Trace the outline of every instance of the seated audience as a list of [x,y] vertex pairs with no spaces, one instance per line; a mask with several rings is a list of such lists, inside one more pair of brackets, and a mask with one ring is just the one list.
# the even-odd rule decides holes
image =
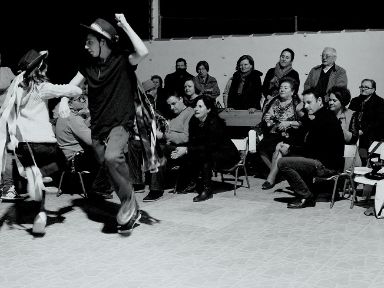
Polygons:
[[261,81],[261,77],[263,73],[255,69],[254,64],[253,58],[249,55],[243,55],[238,59],[236,67],[236,72],[233,74],[230,88],[228,93],[227,104],[226,108],[238,110],[249,110],[250,113],[253,113],[257,110],[261,110],[262,86]]
[[[280,150],[283,157],[278,162],[278,168],[282,175],[288,182],[291,188],[297,197],[292,202],[288,204],[287,208],[295,209],[315,206],[316,202],[316,196],[313,190],[313,177],[327,177],[335,174],[343,169],[344,165],[344,135],[340,124],[334,113],[326,108],[324,98],[315,90],[310,89],[303,92],[303,101],[308,114],[314,116],[313,120],[308,119],[303,122],[306,127],[307,132],[302,146],[298,146],[282,143]],[[301,155],[299,156],[287,156],[289,152],[290,155]]]
[[[184,104],[184,98],[175,91],[172,93],[169,92],[167,102],[175,117],[169,120],[167,124],[159,125],[165,129],[158,129],[157,134],[158,143],[159,143],[161,151],[167,161],[165,170],[161,170],[161,174],[156,173],[146,176],[150,177],[150,191],[147,196],[142,200],[147,201],[155,201],[161,197],[164,191],[161,191],[154,189],[155,185],[159,186],[167,177],[173,166],[181,166],[181,164],[184,160],[184,156],[179,159],[175,160],[171,158],[172,152],[179,146],[186,145],[189,140],[189,123],[194,113],[193,108],[189,107]],[[159,118],[157,122],[161,122]]]
[[[331,88],[329,92],[329,109],[335,114],[341,125],[343,131],[345,144],[356,144],[359,136],[358,133],[358,123],[357,114],[347,108],[351,97],[350,93],[348,89],[344,87],[338,87],[336,86]],[[263,185],[261,189],[269,189],[273,188],[276,182],[276,178],[279,171],[277,165],[278,161],[282,156],[281,149],[283,149],[282,141],[276,145],[275,151],[273,157],[271,168],[266,181]],[[357,154],[355,159],[344,159],[349,162],[347,164],[346,162],[344,167],[350,167],[355,160],[355,165],[360,166],[361,164],[360,158]]]
[[187,72],[187,64],[186,60],[182,58],[178,58],[176,61],[176,71],[172,73],[166,75],[165,79],[164,80],[164,86],[166,91],[169,92],[176,91],[181,95],[183,94],[185,81],[187,79],[192,79],[193,77],[194,76]]
[[74,98],[69,101],[70,113],[69,117],[63,118],[57,118],[55,128],[55,132],[58,144],[65,156],[68,162],[72,160],[76,154],[82,153],[77,158],[77,163],[84,169],[89,171],[91,176],[88,183],[92,183],[92,193],[89,194],[90,198],[95,195],[110,199],[113,191],[111,183],[108,179],[106,169],[98,164],[92,149],[91,131],[89,127],[89,113],[87,99],[86,95],[82,94],[80,97]]
[[193,78],[189,78],[191,79],[187,79],[184,84],[184,102],[187,106],[192,107],[194,106],[194,102],[197,97],[200,94],[200,90],[197,89],[193,80]]
[[257,152],[267,167],[271,169],[271,164],[272,156],[275,150],[276,145],[280,142],[290,143],[301,140],[301,124],[300,119],[303,115],[298,106],[301,102],[300,99],[296,93],[297,89],[297,84],[295,80],[286,76],[285,78],[280,79],[279,94],[270,100],[265,106],[265,107],[261,122],[257,125],[257,130],[262,133],[263,138],[257,145]]
[[[232,168],[240,159],[238,151],[235,145],[227,135],[224,120],[216,115],[214,99],[206,95],[196,97],[196,105],[194,109],[194,117],[191,118],[189,129],[189,141],[186,146],[179,146],[171,154],[172,159],[181,158],[184,154],[187,158],[186,163],[188,166],[188,171],[191,181],[189,185],[184,189],[183,193],[197,191],[199,195],[193,198],[193,202],[199,202],[212,198],[212,191],[211,182],[212,172],[214,168],[221,169]],[[197,182],[200,175],[202,179],[202,189],[199,189]]]
[[333,86],[328,93],[329,95],[329,109],[334,112],[342,127],[344,135],[345,144],[356,144],[359,137],[359,133],[358,118],[357,120],[358,113],[355,112],[347,108],[348,104],[350,103],[351,97],[350,91],[345,87],[341,87]]
[[384,100],[376,94],[376,82],[371,79],[363,79],[359,88],[360,88],[360,95],[352,99],[348,109],[358,112],[359,132],[360,136],[359,140],[360,156],[364,167],[367,163],[367,150],[374,141],[384,141]]
[[294,61],[295,54],[293,50],[289,48],[285,48],[280,55],[279,61],[275,67],[269,69],[266,74],[263,83],[263,88],[264,104],[274,97],[279,95],[280,81],[283,77],[289,77],[295,80],[297,84],[297,89],[300,85],[299,75],[297,71],[293,69],[292,65],[293,59]]
[[209,65],[207,61],[199,61],[196,66],[196,72],[199,74],[193,78],[196,88],[200,91],[200,95],[207,95],[215,99],[220,95],[220,90],[218,86],[217,80],[215,78],[208,74],[209,70]]

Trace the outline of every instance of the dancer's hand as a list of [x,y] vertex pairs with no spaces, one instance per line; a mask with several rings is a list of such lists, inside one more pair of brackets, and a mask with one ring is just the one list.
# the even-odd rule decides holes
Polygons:
[[123,27],[127,25],[128,25],[128,23],[124,15],[125,14],[120,14],[116,13],[115,16],[116,22],[117,20],[117,24],[119,27]]

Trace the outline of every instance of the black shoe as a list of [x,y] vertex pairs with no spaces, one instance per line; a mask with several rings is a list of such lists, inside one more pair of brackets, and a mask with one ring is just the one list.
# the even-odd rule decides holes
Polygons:
[[265,190],[267,190],[272,188],[276,185],[275,184],[271,184],[269,181],[265,181],[262,185],[262,189]]
[[308,197],[310,198],[305,198],[301,200],[294,201],[288,204],[287,207],[287,208],[294,209],[299,209],[309,207],[315,207],[316,203],[314,197]]
[[182,190],[177,192],[177,194],[184,194],[196,192],[197,184],[194,182],[192,182],[188,184],[187,187]]
[[162,197],[164,192],[163,190],[150,190],[150,191],[147,196],[143,198],[143,202],[151,202],[156,201]]
[[141,214],[140,210],[137,210],[136,215],[125,224],[121,225],[117,225],[117,231],[119,234],[127,236],[130,235],[136,223],[140,220],[141,216]]
[[210,189],[205,188],[202,193],[197,196],[193,198],[193,202],[199,202],[207,200],[213,197],[212,193]]
[[145,184],[133,184],[133,188],[135,193],[143,193],[145,190]]

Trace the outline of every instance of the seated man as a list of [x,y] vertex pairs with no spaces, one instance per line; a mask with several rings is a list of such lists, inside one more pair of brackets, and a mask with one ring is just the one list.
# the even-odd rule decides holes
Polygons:
[[301,147],[284,144],[279,149],[285,157],[288,153],[301,156],[290,156],[281,158],[278,162],[278,167],[284,178],[287,180],[297,197],[294,202],[289,203],[287,207],[295,209],[315,206],[315,195],[311,190],[314,177],[326,177],[334,174],[343,169],[344,163],[344,135],[340,124],[334,113],[329,110],[325,107],[324,96],[320,96],[316,90],[312,89],[307,89],[303,94],[304,107],[307,111],[309,115],[314,117],[313,121],[307,118],[304,122],[307,131],[303,146]]
[[92,177],[92,191],[100,196],[107,198],[112,198],[111,194],[113,190],[106,174],[105,168],[100,168],[98,163],[95,158],[92,148],[91,131],[89,127],[89,114],[87,106],[87,98],[83,93],[80,97],[73,99],[68,103],[71,111],[70,116],[66,118],[58,118],[55,127],[55,131],[58,144],[69,162],[79,152],[83,153],[80,160],[80,164],[90,170]]
[[157,132],[158,148],[165,158],[167,162],[166,167],[161,166],[158,173],[151,174],[150,187],[150,191],[143,201],[155,201],[163,195],[164,180],[166,176],[166,171],[179,164],[179,159],[175,161],[170,156],[173,151],[179,146],[185,145],[189,139],[189,122],[194,113],[193,108],[187,107],[184,103],[183,97],[176,92],[172,92],[167,95],[167,102],[172,112],[176,116],[165,123],[164,117],[158,116],[157,122],[160,128]]

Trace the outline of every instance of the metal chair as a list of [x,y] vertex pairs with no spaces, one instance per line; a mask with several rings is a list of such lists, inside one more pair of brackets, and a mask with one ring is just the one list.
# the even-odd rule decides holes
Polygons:
[[[322,177],[314,177],[314,183],[324,181],[333,181],[333,188],[332,195],[330,203],[330,208],[333,208],[335,202],[335,198],[338,184],[340,179],[344,180],[344,183],[342,193],[343,198],[348,190],[350,198],[353,190],[353,196],[356,192],[353,179],[353,175],[354,167],[358,153],[358,143],[355,145],[345,145],[344,150],[344,161],[351,157],[353,160],[351,166],[345,165],[343,172],[338,173],[329,177],[324,178]],[[344,162],[347,163],[347,161]]]
[[64,177],[67,174],[72,175],[70,176],[76,175],[78,176],[80,184],[82,189],[82,193],[80,195],[85,198],[88,198],[88,195],[85,186],[83,178],[83,174],[90,174],[91,172],[82,168],[83,165],[81,165],[81,160],[84,154],[84,152],[77,152],[68,163],[68,168],[63,171],[62,171],[56,196],[58,197],[63,193],[62,189],[61,189]]
[[[220,169],[215,172],[217,172],[221,174],[222,183],[225,180],[223,174],[231,174],[235,173],[234,178],[235,176],[234,189],[234,195],[236,196],[237,183],[238,179],[238,175],[239,169],[243,169],[248,188],[250,190],[250,186],[245,163],[249,152],[249,148],[248,137],[247,137],[243,139],[231,139],[232,141],[235,145],[239,152],[240,156],[240,160],[237,164],[232,167],[228,169]],[[243,185],[243,181],[242,179],[242,183]]]

